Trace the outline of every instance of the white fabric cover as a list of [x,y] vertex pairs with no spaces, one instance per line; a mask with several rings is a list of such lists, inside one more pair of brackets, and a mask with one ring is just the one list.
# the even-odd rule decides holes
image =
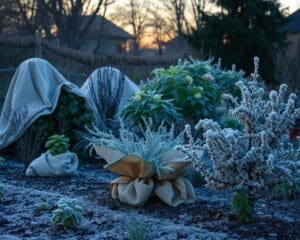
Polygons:
[[[69,82],[50,64],[46,61],[38,58],[33,58],[25,61],[19,66],[11,81],[1,114],[0,121],[0,149],[5,148],[19,138],[34,121],[41,116],[50,114],[55,110],[62,87],[67,91],[82,97],[85,97],[81,90],[75,85]],[[27,108],[28,113],[26,117],[22,116],[18,117],[22,119],[22,123],[16,124],[14,119],[16,119],[16,114],[21,112]]]
[[[125,107],[127,100],[133,93],[139,90],[139,87],[134,83],[124,74],[116,68],[108,67],[103,67],[94,71],[85,82],[82,86],[81,89],[85,95],[87,99],[89,106],[93,112],[97,123],[102,120],[98,118],[100,116],[99,112],[95,104],[95,101],[92,96],[93,95],[92,90],[94,93],[97,97],[97,101],[101,101],[101,96],[99,96],[98,92],[99,83],[102,87],[101,82],[104,82],[108,80],[111,84],[112,98],[116,95],[118,85],[120,80],[124,79],[123,90],[121,96],[121,100],[118,105],[116,110],[117,114],[121,112]],[[92,89],[91,88],[92,85]]]
[[53,156],[48,150],[46,153],[44,153],[39,157],[33,161],[31,163],[26,170],[26,176],[30,176],[33,177],[37,176],[42,177],[57,177],[73,175],[77,169],[79,163],[77,155],[68,151],[64,153]]

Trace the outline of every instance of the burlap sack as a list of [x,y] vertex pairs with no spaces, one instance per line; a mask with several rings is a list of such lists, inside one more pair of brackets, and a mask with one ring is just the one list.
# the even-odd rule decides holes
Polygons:
[[154,181],[150,178],[146,179],[142,179],[136,178],[134,179],[126,177],[120,177],[116,179],[111,183],[111,194],[113,199],[115,200],[119,200],[120,202],[128,204],[132,206],[138,207],[142,206],[147,202],[151,195],[153,191],[154,185]]
[[154,193],[164,202],[169,205],[175,207],[181,204],[193,203],[195,200],[195,195],[194,190],[192,185],[184,176],[188,175],[192,168],[192,163],[189,161],[184,161],[185,155],[175,150],[171,150],[163,157],[161,161],[163,166],[161,169],[158,180],[155,185]]
[[79,162],[76,154],[67,151],[65,153],[53,156],[48,150],[46,153],[44,153],[39,157],[33,161],[31,163],[26,170],[26,176],[30,176],[32,177],[36,176],[45,177],[57,177],[73,175],[77,169],[78,167]]
[[169,205],[173,207],[177,207],[178,205],[183,204],[193,203],[195,200],[195,195],[194,190],[192,185],[188,180],[183,177],[177,177],[177,178],[170,180],[165,180],[156,182],[154,190],[154,193],[164,202]]
[[94,148],[97,154],[98,155],[106,160],[108,164],[103,167],[112,172],[116,173],[121,176],[111,182],[110,186],[111,188],[111,195],[114,200],[118,200],[123,203],[138,207],[144,205],[151,195],[153,191],[154,185],[154,181],[150,178],[154,175],[154,170],[153,166],[139,157],[132,154],[126,155],[116,150],[109,148],[94,145]]
[[161,162],[161,166],[162,166],[160,170],[159,177],[160,180],[173,179],[177,177],[178,176],[184,176],[188,175],[192,168],[192,165],[190,161],[185,161],[185,155],[177,150],[174,149],[166,153],[166,155],[162,158]]
[[106,160],[107,163],[110,164],[119,160],[125,156],[127,156],[126,155],[119,151],[114,149],[105,147],[99,146],[95,144],[93,146],[95,151],[98,156]]
[[116,150],[98,146],[94,146],[97,154],[107,160],[108,163],[105,168],[120,175],[120,177],[116,179],[110,184],[112,197],[114,199],[132,206],[140,206],[144,205],[151,195],[153,191],[159,198],[167,204],[175,207],[183,203],[189,203],[194,202],[195,198],[194,190],[192,185],[188,180],[183,177],[189,173],[192,167],[191,162],[184,161],[184,155],[175,150],[169,152],[161,159],[161,168],[157,177],[153,178],[154,174],[154,167],[146,161],[135,155],[126,155]]

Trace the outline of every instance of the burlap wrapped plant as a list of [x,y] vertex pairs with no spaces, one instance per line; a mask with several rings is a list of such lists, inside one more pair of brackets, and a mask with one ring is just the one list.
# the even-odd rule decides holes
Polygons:
[[70,139],[63,135],[52,135],[48,140],[44,146],[50,150],[44,153],[39,157],[32,161],[26,170],[26,176],[35,177],[39,176],[40,177],[56,177],[69,176],[74,174],[78,167],[79,162],[78,158],[76,154],[68,151]]
[[194,202],[195,198],[194,190],[192,185],[184,176],[188,174],[191,168],[191,162],[184,160],[184,154],[172,149],[183,140],[182,134],[175,138],[172,127],[169,131],[162,126],[155,132],[151,131],[149,124],[145,124],[146,128],[143,132],[143,137],[140,137],[133,133],[127,130],[122,126],[120,130],[120,136],[117,138],[111,134],[101,132],[96,128],[89,132],[93,135],[89,139],[93,147],[98,155],[107,161],[106,169],[119,175],[120,176],[110,183],[112,198],[126,204],[137,207],[143,206],[153,193],[167,204],[175,207],[181,204]]

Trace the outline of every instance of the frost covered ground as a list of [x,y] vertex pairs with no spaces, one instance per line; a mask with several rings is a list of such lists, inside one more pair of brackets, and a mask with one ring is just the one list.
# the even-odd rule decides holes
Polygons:
[[[194,204],[172,208],[165,205],[155,198],[150,199],[149,203],[142,209],[135,209],[116,203],[111,199],[108,184],[116,176],[104,170],[102,162],[82,163],[76,176],[58,179],[44,178],[27,178],[24,174],[24,168],[22,164],[14,161],[7,161],[5,167],[1,170],[2,181],[5,185],[5,195],[0,200],[0,240],[25,239],[45,240],[50,239],[126,239],[126,223],[130,216],[136,217],[149,228],[151,235],[154,239],[277,239],[300,239],[300,198],[290,202],[275,200],[266,200],[258,202],[255,216],[252,222],[247,224],[240,223],[230,211],[229,200],[230,194],[212,192],[199,185],[195,186],[198,201]],[[52,211],[60,197],[75,198],[85,208],[84,219],[80,226],[74,229],[65,229],[60,225],[53,226],[50,221]],[[41,202],[45,202],[49,209],[41,209]]]

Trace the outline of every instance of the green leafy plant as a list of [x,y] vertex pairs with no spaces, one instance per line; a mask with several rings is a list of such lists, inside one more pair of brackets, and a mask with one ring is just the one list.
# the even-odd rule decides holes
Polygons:
[[217,84],[215,83],[214,78],[211,73],[211,61],[205,61],[205,62],[190,60],[192,61],[179,61],[178,65],[169,67],[168,69],[158,69],[154,71],[154,79],[148,82],[142,90],[147,91],[154,91],[158,94],[161,94],[163,99],[173,100],[175,107],[179,108],[179,112],[183,114],[186,119],[195,121],[195,120],[212,115],[214,111],[216,104],[218,104],[220,99],[220,95]]
[[254,209],[254,207],[255,199],[250,198],[247,193],[241,190],[237,190],[234,197],[233,197],[231,205],[232,207],[233,212],[235,212],[241,221],[248,222],[251,220]]
[[210,117],[214,117],[216,108],[220,103],[221,92],[236,89],[234,83],[243,78],[243,73],[232,70],[224,70],[220,69],[220,66],[213,64],[212,60],[202,61],[191,59],[189,60],[179,60],[177,66],[172,66],[166,69],[156,69],[154,72],[154,78],[149,81],[142,87],[142,91],[146,92],[153,91],[162,96],[162,99],[173,100],[173,103],[179,113],[181,113],[187,121],[194,122],[200,118]]
[[58,207],[57,209],[53,211],[51,220],[52,224],[56,224],[56,223],[60,222],[66,226],[67,227],[73,227],[81,222],[82,218],[83,211],[84,211],[82,207],[76,203],[76,200],[70,199],[65,199],[63,198],[58,201]]
[[168,125],[171,126],[173,122],[181,119],[182,115],[176,111],[179,110],[173,105],[173,100],[167,99],[163,99],[161,94],[158,94],[153,91],[139,91],[134,94],[129,100],[129,104],[127,106],[122,112],[122,117],[132,126],[145,123],[144,122],[143,118],[152,119],[154,128],[158,128],[161,123],[164,122]]
[[148,240],[152,239],[150,232],[146,224],[142,223],[138,218],[131,217],[126,223],[126,235],[129,240]]
[[46,141],[45,147],[49,149],[51,154],[54,155],[62,154],[62,153],[66,152],[69,148],[70,145],[69,142],[71,140],[64,135],[54,135],[50,137],[49,136],[47,143]]

